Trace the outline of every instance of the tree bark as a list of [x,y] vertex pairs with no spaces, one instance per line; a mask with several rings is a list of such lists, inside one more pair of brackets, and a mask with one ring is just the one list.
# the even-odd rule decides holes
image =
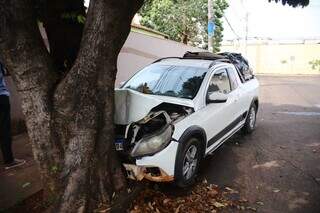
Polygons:
[[53,71],[53,65],[45,48],[42,41],[30,2],[26,0],[16,0],[10,1],[0,0],[0,55],[1,59],[10,71],[15,82],[22,101],[22,108],[25,115],[27,128],[32,144],[34,157],[39,164],[41,175],[45,181],[45,188],[51,189],[55,184],[50,171],[56,166],[56,162],[59,162],[60,154],[59,146],[52,134],[52,128],[51,124],[52,118],[52,103],[51,98],[53,94],[55,84],[57,77]]
[[0,0],[1,15],[0,20],[0,57],[11,72],[22,99],[23,110],[26,117],[28,132],[32,143],[34,156],[39,165],[47,198],[53,202],[54,212],[89,212],[102,203],[110,203],[111,195],[125,186],[125,180],[113,146],[114,127],[113,123],[114,99],[114,85],[117,69],[117,57],[130,31],[131,20],[136,12],[143,4],[143,0],[91,0],[84,29],[79,52],[73,66],[62,78],[57,75],[57,69],[52,59],[44,46],[38,29],[32,0]]

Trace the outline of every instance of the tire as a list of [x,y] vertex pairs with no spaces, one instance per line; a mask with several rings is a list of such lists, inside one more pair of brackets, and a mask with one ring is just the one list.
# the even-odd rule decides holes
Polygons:
[[183,188],[192,185],[195,181],[195,179],[197,175],[202,157],[202,153],[201,142],[199,139],[195,138],[190,138],[187,142],[182,145],[182,147],[178,153],[177,160],[176,158],[175,180],[175,184],[179,187]]
[[250,134],[255,130],[256,122],[257,107],[256,104],[252,104],[250,107],[249,112],[248,110],[248,115],[247,115],[245,123],[242,129],[245,134]]

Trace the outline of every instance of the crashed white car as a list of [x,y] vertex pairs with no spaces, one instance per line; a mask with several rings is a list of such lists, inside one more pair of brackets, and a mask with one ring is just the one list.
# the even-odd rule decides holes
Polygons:
[[129,178],[140,180],[144,178],[149,180],[162,182],[167,181],[175,181],[178,186],[185,186],[193,184],[201,159],[215,150],[237,131],[243,129],[245,133],[250,133],[255,129],[256,115],[258,108],[258,90],[259,84],[256,78],[252,75],[248,78],[241,73],[230,61],[215,56],[193,57],[189,55],[189,57],[177,58],[166,58],[159,60],[143,69],[126,82],[121,88],[115,90],[115,108],[116,138],[115,143],[116,149],[121,157]]

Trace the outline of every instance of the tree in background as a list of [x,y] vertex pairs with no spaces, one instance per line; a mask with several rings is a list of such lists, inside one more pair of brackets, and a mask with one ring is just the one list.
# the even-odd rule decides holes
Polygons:
[[[200,0],[196,1],[192,0],[148,0],[138,13],[142,16],[141,23],[142,25],[161,32],[167,34],[170,39],[192,45],[207,49],[207,24],[208,20],[207,15],[208,10],[207,5],[207,0]],[[214,37],[213,47],[214,51],[219,51],[220,44],[223,36],[223,28],[221,19],[223,16],[224,11],[228,6],[226,0],[214,0],[214,18],[216,27]]]
[[282,2],[283,5],[289,4],[287,5],[294,7],[300,6],[304,7],[308,5],[309,4],[309,0],[269,0],[269,2],[273,1],[278,2]]

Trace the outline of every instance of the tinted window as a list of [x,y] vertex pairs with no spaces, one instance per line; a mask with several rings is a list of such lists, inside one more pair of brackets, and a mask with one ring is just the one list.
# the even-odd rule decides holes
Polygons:
[[229,78],[227,73],[225,69],[222,70],[218,71],[217,71],[211,79],[209,84],[208,93],[209,94],[213,92],[220,92],[226,94],[230,93],[231,90],[230,85]]
[[145,68],[132,77],[123,87],[135,90],[144,93],[148,94],[169,96],[192,99],[196,96],[205,75],[206,75],[207,69],[203,68],[191,67],[186,66],[182,66],[160,65],[154,64]]
[[237,74],[238,75],[235,70],[231,68],[227,68],[227,69],[229,76],[230,81],[231,89],[234,90],[239,86],[237,78]]

